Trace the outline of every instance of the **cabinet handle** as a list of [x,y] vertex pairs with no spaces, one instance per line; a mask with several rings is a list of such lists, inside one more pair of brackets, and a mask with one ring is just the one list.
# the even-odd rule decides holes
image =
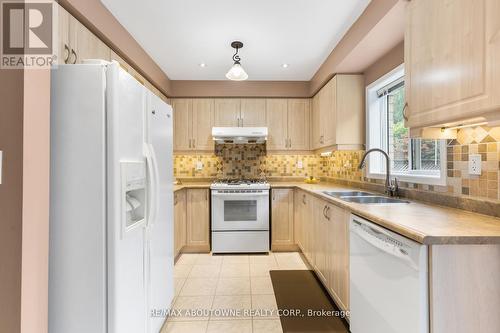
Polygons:
[[195,145],[195,139],[192,139],[193,145],[192,143],[193,148],[197,147]]
[[70,56],[70,50],[67,44],[64,44],[64,50],[66,55],[63,60],[65,64],[67,64]]
[[408,117],[406,113],[408,107],[408,103],[405,103],[403,110],[403,117],[405,121],[408,121]]
[[303,204],[306,204],[306,199],[305,201],[306,197],[304,193],[303,196],[303,201],[302,199]]
[[74,49],[71,49],[71,55],[74,55],[74,62],[73,60],[72,64],[76,64],[77,60],[77,58],[78,58],[76,53]]
[[189,148],[191,148],[191,139],[188,140],[189,144]]
[[326,204],[323,209],[323,215],[326,219],[326,215],[325,211],[327,207]]
[[330,207],[327,206],[326,209],[326,215],[325,216],[327,220],[330,220],[330,217],[328,213],[330,211]]

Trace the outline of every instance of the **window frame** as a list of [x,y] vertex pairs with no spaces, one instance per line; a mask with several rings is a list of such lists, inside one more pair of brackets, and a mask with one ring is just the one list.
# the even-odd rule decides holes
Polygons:
[[[370,84],[366,87],[365,96],[366,101],[365,105],[366,117],[366,150],[373,148],[379,148],[383,149],[388,146],[387,139],[387,133],[380,135],[380,129],[377,130],[379,139],[373,135],[373,129],[370,131],[371,115],[374,106],[380,110],[383,107],[387,107],[387,103],[376,94],[378,90],[396,80],[396,76],[404,75],[404,64],[401,64],[378,79]],[[440,149],[440,158],[441,164],[439,170],[439,176],[432,174],[432,171],[426,172],[427,171],[416,170],[406,173],[396,172],[391,169],[391,177],[395,177],[400,181],[430,185],[446,185],[447,173],[446,167],[447,163],[446,156],[446,140],[438,140]],[[382,154],[371,154],[367,159],[365,177],[372,179],[385,179],[385,162],[382,157]],[[383,132],[387,132],[386,121],[381,117],[376,117],[375,121],[380,128],[384,126]],[[380,171],[376,172],[372,170],[374,165],[370,166],[375,160]],[[409,164],[411,167],[412,150],[409,153]],[[409,143],[409,149],[413,143]],[[377,143],[372,142],[377,140]]]

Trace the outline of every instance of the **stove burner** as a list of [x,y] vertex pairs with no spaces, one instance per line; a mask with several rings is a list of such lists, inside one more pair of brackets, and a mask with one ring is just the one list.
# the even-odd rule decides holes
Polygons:
[[229,184],[231,185],[250,184],[263,184],[268,182],[264,179],[219,179],[221,180],[216,180],[215,183]]

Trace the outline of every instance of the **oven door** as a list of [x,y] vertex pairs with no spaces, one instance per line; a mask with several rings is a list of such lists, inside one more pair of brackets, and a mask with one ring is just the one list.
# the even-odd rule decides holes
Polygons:
[[240,230],[238,231],[249,230],[269,230],[269,190],[212,190],[212,230],[217,231]]

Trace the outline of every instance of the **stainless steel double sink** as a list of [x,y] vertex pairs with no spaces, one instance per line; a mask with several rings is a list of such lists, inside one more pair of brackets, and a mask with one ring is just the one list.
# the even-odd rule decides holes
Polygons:
[[367,192],[359,191],[323,191],[323,193],[332,197],[338,198],[344,201],[349,202],[365,204],[408,204],[408,201],[399,199],[382,196]]

